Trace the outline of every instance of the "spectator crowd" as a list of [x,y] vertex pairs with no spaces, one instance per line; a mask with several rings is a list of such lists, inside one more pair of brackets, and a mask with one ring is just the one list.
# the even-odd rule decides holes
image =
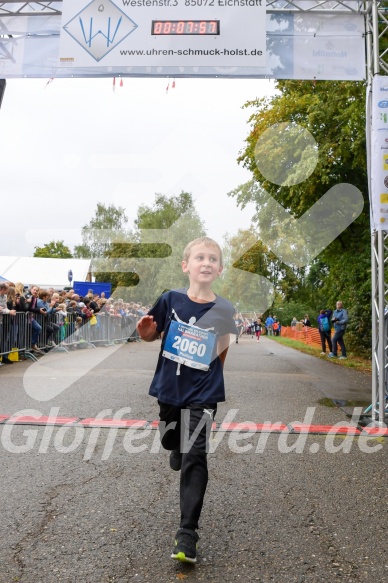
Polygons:
[[[39,356],[56,347],[78,348],[82,343],[110,343],[117,340],[131,342],[140,341],[136,329],[136,323],[152,307],[139,302],[126,302],[121,298],[106,297],[104,292],[96,295],[91,288],[85,296],[78,295],[73,289],[59,290],[42,288],[37,285],[26,286],[20,282],[0,282],[0,366],[14,363],[14,353]],[[332,317],[332,310],[321,310],[318,319],[318,327],[322,348],[322,355],[326,354],[326,344],[329,350],[328,358],[337,357],[337,342],[340,347],[342,354],[340,358],[346,358],[346,348],[343,341],[348,315],[341,302],[337,302],[336,321]],[[255,314],[247,317],[237,312],[234,317],[237,330],[236,344],[245,333],[259,342],[261,334],[281,336],[281,324],[276,315],[269,314],[264,321]],[[306,314],[303,319],[292,318],[290,329],[294,330],[300,325],[305,330],[311,327],[310,317]],[[331,327],[334,321],[335,335],[331,339]]]
[[65,347],[78,347],[80,342],[86,338],[89,342],[107,341],[118,336],[119,340],[135,341],[139,340],[136,331],[136,322],[151,308],[139,302],[126,302],[121,298],[106,297],[104,292],[96,295],[91,288],[85,296],[81,296],[71,289],[57,291],[52,288],[45,289],[35,285],[27,287],[22,283],[0,282],[0,347],[1,365],[13,363],[12,352],[22,352],[39,356],[58,346]]

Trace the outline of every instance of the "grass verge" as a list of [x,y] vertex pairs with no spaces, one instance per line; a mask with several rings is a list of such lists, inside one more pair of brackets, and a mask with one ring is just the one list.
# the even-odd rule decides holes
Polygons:
[[[319,347],[308,345],[290,338],[278,336],[265,336],[269,339],[302,352],[326,360],[330,360],[325,356],[321,355],[321,348]],[[372,364],[370,360],[356,356],[349,352],[346,360],[331,359],[330,362],[336,365],[371,373],[372,368]]]

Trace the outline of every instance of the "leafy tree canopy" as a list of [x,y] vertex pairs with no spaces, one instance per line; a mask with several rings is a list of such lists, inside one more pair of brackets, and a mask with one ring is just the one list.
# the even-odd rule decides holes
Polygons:
[[97,207],[94,216],[87,225],[82,228],[82,245],[76,246],[74,250],[75,257],[82,258],[103,257],[110,247],[112,241],[118,238],[120,234],[125,235],[125,226],[128,221],[125,211],[122,207],[117,207],[112,204],[107,206],[102,203],[97,203]]
[[[281,80],[277,82],[278,95],[270,99],[266,98],[248,102],[245,106],[254,110],[249,120],[251,129],[246,141],[246,146],[237,160],[252,172],[252,181],[240,186],[230,193],[243,208],[248,202],[255,202],[256,213],[253,219],[264,247],[276,228],[276,237],[286,239],[289,235],[286,221],[278,221],[273,212],[273,205],[269,204],[268,194],[290,213],[290,219],[300,217],[314,205],[331,187],[343,183],[354,185],[362,192],[364,199],[364,210],[360,216],[313,260],[305,269],[288,271],[282,273],[278,279],[282,301],[300,302],[301,306],[316,309],[332,307],[340,298],[351,315],[347,334],[348,342],[355,351],[364,352],[370,347],[370,238],[365,126],[365,86],[362,82]],[[285,180],[275,182],[270,170],[280,165],[290,169]],[[270,141],[264,139],[269,128],[278,129],[278,139]],[[304,130],[308,130],[317,146],[307,147]],[[291,134],[293,147],[285,152],[284,146]],[[310,163],[316,157],[312,172]],[[296,240],[289,245],[298,245]],[[316,228],[318,233],[320,226],[318,222]],[[291,128],[296,128],[293,136]],[[290,134],[282,136],[282,131]]]
[[46,244],[42,247],[35,246],[34,257],[51,258],[72,258],[73,256],[69,248],[65,245],[63,240],[61,241],[54,241],[54,240]]
[[124,298],[149,303],[153,303],[163,290],[186,285],[187,279],[180,267],[184,248],[188,242],[205,234],[203,224],[195,208],[193,199],[190,193],[181,192],[178,196],[169,197],[159,194],[155,194],[155,201],[152,206],[140,205],[134,231],[129,233],[123,240],[112,243],[105,254],[106,260],[106,273],[98,275],[101,281],[108,279],[116,289],[115,294]]
[[193,211],[194,207],[193,199],[191,194],[182,191],[179,195],[168,197],[162,194],[155,194],[155,201],[152,206],[140,205],[138,209],[138,218],[135,222],[138,229],[168,229],[177,219],[188,211]]

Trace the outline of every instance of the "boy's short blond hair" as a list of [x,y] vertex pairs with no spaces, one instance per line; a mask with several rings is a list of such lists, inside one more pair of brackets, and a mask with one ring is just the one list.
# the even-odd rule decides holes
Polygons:
[[216,248],[219,252],[220,260],[221,265],[223,265],[222,250],[219,244],[214,240],[206,236],[198,238],[188,243],[184,250],[183,255],[183,261],[188,262],[190,255],[191,250],[194,246],[202,244],[206,246],[212,246]]

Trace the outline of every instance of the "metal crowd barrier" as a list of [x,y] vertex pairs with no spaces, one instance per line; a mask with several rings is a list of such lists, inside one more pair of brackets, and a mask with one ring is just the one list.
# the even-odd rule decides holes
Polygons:
[[53,350],[60,350],[67,351],[73,348],[95,348],[99,346],[106,346],[138,339],[136,328],[137,319],[129,316],[120,316],[104,313],[97,313],[94,318],[85,319],[75,313],[69,314],[65,317],[57,314],[49,315],[26,313],[22,312],[12,316],[8,314],[0,316],[0,355],[15,361],[22,355],[33,360],[37,360],[38,353],[32,349],[32,318],[41,326],[36,345],[43,353]]
[[25,313],[17,313],[16,315],[2,314],[0,316],[0,357],[7,357],[11,360],[16,361],[19,359],[19,352],[25,352],[31,345],[31,327],[29,324],[27,316]]
[[87,320],[80,320],[80,316],[76,314],[68,314],[63,325],[64,331],[61,330],[62,337],[62,345],[79,345],[86,344],[92,347],[126,342],[130,339],[136,328],[136,320],[127,316],[122,316],[111,315],[104,312],[95,314],[95,317]]

